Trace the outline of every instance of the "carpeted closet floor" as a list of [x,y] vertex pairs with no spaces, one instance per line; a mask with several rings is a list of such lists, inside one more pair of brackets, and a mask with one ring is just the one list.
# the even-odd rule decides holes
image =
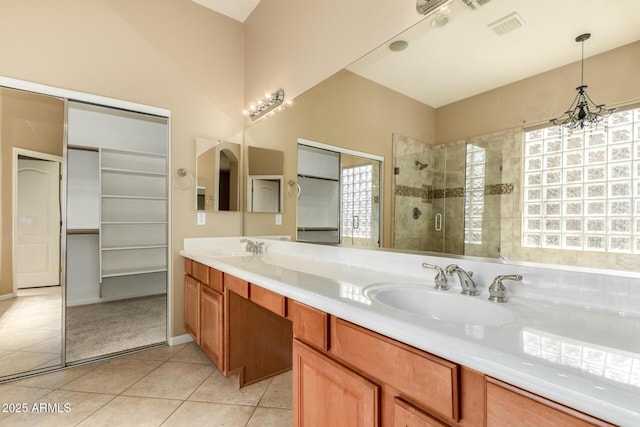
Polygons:
[[166,295],[153,296],[86,305],[68,307],[66,314],[66,361],[70,362],[87,359],[166,341]]

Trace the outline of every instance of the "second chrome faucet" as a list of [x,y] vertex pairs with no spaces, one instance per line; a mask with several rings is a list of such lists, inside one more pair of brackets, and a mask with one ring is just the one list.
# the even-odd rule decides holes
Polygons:
[[462,288],[461,294],[475,296],[480,295],[480,291],[477,283],[472,277],[474,272],[465,270],[456,264],[451,264],[445,268],[445,274],[450,275],[457,274]]

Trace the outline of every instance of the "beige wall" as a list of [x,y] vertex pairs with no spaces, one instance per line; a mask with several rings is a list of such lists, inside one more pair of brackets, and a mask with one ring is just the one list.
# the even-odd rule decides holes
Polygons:
[[[245,130],[245,145],[276,149],[284,151],[284,168],[285,182],[297,179],[297,139],[302,138],[336,146],[378,155],[384,157],[384,173],[383,227],[382,246],[389,246],[390,242],[391,190],[392,162],[392,133],[398,133],[433,144],[435,112],[432,108],[360,77],[348,71],[343,70],[300,96],[292,107],[255,123]],[[282,226],[275,225],[273,214],[245,213],[245,235],[285,235],[296,236],[296,202],[295,191],[288,191],[285,196]]]
[[63,101],[57,98],[13,90],[0,87],[0,194],[1,205],[0,222],[0,239],[1,243],[0,252],[0,295],[11,294],[13,290],[13,260],[12,256],[13,232],[13,148],[15,147],[52,155],[62,156],[63,142],[64,108]]
[[[182,166],[195,175],[195,138],[199,136],[241,143],[244,123],[241,113],[243,106],[243,26],[238,22],[213,12],[187,0],[29,0],[0,0],[0,75],[155,106],[171,110],[171,173]],[[183,262],[178,254],[184,237],[237,235],[242,233],[242,216],[240,212],[207,213],[207,226],[196,226],[195,189],[179,190],[172,186],[171,226],[173,275],[170,279],[173,289],[171,336],[183,334],[183,295],[182,288]]]
[[[567,110],[576,94],[575,88],[580,84],[580,63],[574,63],[442,107],[436,109],[436,142],[443,143],[477,135],[482,135],[497,131],[546,120],[559,116]],[[585,60],[585,83],[589,86],[587,90],[593,101],[609,105],[621,103],[640,98],[640,80],[637,76],[640,71],[640,41],[612,50]]]
[[296,97],[425,17],[415,12],[415,2],[380,0],[356,1],[333,0],[315,1],[262,0],[245,22],[245,48],[246,52],[245,103],[262,98],[265,91],[284,88],[287,99]]

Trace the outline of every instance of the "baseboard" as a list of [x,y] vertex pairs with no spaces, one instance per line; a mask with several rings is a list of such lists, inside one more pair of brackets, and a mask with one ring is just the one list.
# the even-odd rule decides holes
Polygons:
[[93,298],[81,300],[77,300],[69,301],[67,298],[67,307],[72,307],[81,305],[85,305],[103,303],[129,299],[154,296],[160,295],[164,295],[165,291],[161,293],[154,294],[142,293],[133,293],[129,295],[115,296],[106,297],[98,298]]
[[6,294],[0,295],[0,300],[3,300],[15,298],[15,297],[14,293],[10,293]]
[[187,343],[193,341],[193,338],[188,334],[184,334],[179,336],[173,337],[169,337],[168,340],[168,344],[169,346],[173,346]]

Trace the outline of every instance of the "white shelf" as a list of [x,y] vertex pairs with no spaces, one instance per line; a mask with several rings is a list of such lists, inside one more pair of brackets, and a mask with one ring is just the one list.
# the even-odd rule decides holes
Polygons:
[[166,221],[104,221],[100,223],[103,225],[131,225],[150,224],[168,224],[168,222]]
[[106,153],[110,153],[126,155],[135,156],[147,157],[166,158],[169,156],[164,153],[159,153],[140,151],[126,149],[106,148],[102,148],[102,152]]
[[119,199],[142,200],[168,200],[168,197],[162,196],[163,197],[147,196],[133,196],[129,195],[103,194],[100,198],[107,199]]
[[101,224],[101,240],[100,244],[101,262],[101,278],[109,278],[163,272],[167,271],[168,257],[168,197],[169,191],[168,160],[165,154],[115,149],[101,149],[100,154]]
[[167,247],[166,243],[165,245],[149,245],[129,246],[107,247],[104,246],[100,249],[103,251],[124,251],[129,250],[150,249],[167,248]]
[[168,268],[159,266],[157,267],[153,267],[137,269],[106,270],[103,270],[102,275],[103,278],[117,277],[122,276],[136,275],[152,273],[161,272],[166,272]]
[[138,175],[152,177],[166,177],[169,175],[165,172],[152,172],[140,170],[127,169],[104,167],[102,167],[101,170],[104,173],[124,174],[131,175]]

